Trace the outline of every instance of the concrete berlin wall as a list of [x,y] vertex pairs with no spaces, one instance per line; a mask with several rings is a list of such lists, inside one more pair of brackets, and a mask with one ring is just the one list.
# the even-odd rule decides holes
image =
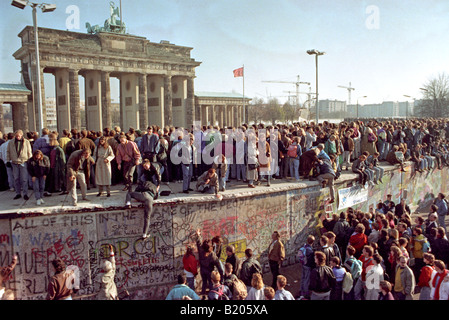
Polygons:
[[[95,280],[101,272],[101,261],[107,254],[106,248],[110,243],[115,247],[117,267],[116,283],[119,289],[128,289],[132,299],[164,299],[175,282],[176,276],[182,269],[182,256],[187,245],[193,243],[190,236],[197,228],[201,229],[204,238],[221,235],[226,244],[232,244],[236,247],[238,256],[243,257],[246,248],[251,248],[268,272],[266,248],[270,245],[272,231],[279,230],[285,244],[287,254],[286,265],[295,263],[296,252],[308,235],[314,233],[318,215],[323,211],[338,213],[338,200],[332,205],[325,204],[329,193],[328,188],[322,189],[317,185],[292,184],[288,187],[278,188],[274,185],[269,191],[262,187],[254,189],[253,193],[234,194],[220,202],[212,197],[188,199],[169,204],[157,199],[151,221],[151,237],[145,241],[140,238],[143,224],[143,208],[135,208],[123,210],[35,215],[5,215],[0,221],[0,262],[2,266],[10,263],[13,255],[17,253],[19,260],[13,279],[5,284],[14,290],[18,299],[45,299],[49,276],[54,272],[50,262],[58,257],[79,268],[81,295],[93,294],[99,289]],[[391,193],[396,204],[404,196],[413,210],[427,205],[440,192],[447,193],[447,185],[441,181],[448,181],[448,168],[430,173],[416,173],[410,166],[405,173],[391,167],[385,171],[383,183],[368,188],[368,200],[353,207],[366,212],[380,200],[385,200],[387,194]],[[351,179],[337,180],[336,192],[354,184],[354,174]],[[221,257],[225,259],[224,251]]]

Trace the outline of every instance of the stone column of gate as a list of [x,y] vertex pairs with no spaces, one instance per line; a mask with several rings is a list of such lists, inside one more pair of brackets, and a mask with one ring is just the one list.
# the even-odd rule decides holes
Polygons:
[[112,116],[111,103],[110,80],[110,73],[108,72],[103,72],[105,71],[101,72],[101,97],[102,117],[103,129],[108,128],[112,129]]
[[237,127],[241,124],[237,121],[239,121],[238,112],[238,106],[234,106],[232,107],[233,111],[234,124],[233,126]]
[[28,104],[23,102],[19,103],[17,103],[17,109],[19,114],[20,122],[20,127],[24,132],[25,133],[29,131],[28,114]]
[[202,119],[202,123],[200,124],[204,125],[208,125],[209,118],[208,113],[208,106],[202,105],[201,104]]
[[78,76],[79,70],[69,69],[69,75],[70,107],[70,111],[71,127],[80,130],[81,128],[80,104],[79,89],[79,85]]
[[186,107],[185,113],[186,115],[185,120],[186,128],[190,129],[196,119],[195,112],[195,106],[194,85],[194,79],[190,77],[188,78],[187,79],[187,90]]
[[28,119],[27,104],[25,103],[16,102],[11,104],[11,108],[13,124],[13,130],[14,132],[19,129],[23,131],[25,135],[28,130]]
[[146,130],[149,124],[148,111],[148,101],[147,80],[147,74],[139,74],[139,125],[141,130]]
[[243,123],[243,113],[242,115],[243,109],[243,104],[241,107],[240,105],[238,109],[239,111],[239,125]]
[[222,117],[224,117],[223,122],[224,122],[224,126],[227,126],[225,127],[229,126],[228,117],[228,106],[225,104],[223,107],[223,112],[224,116]]
[[171,76],[167,75],[168,76],[164,76],[164,126],[169,125],[167,126],[172,126],[173,124],[173,120],[172,99],[172,85]]
[[199,104],[197,105],[195,105],[195,118],[194,120],[198,122],[202,125],[203,124],[202,121],[202,116],[201,105]]
[[218,125],[221,129],[223,126],[223,111],[222,106],[217,106],[216,108],[217,116]]
[[207,108],[209,108],[209,115],[210,119],[209,120],[211,125],[214,126],[215,124],[215,106],[213,105],[211,105]]

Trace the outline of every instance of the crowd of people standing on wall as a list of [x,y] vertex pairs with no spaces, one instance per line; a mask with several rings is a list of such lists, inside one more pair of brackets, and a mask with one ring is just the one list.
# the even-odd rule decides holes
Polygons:
[[[55,193],[69,195],[74,206],[78,205],[77,186],[81,189],[82,200],[88,201],[87,190],[98,188],[98,196],[111,197],[111,185],[122,184],[128,206],[132,198],[145,203],[145,222],[143,238],[148,237],[149,219],[154,199],[158,197],[162,183],[181,183],[183,193],[197,192],[215,194],[225,191],[229,180],[234,179],[254,188],[263,181],[270,185],[271,179],[286,179],[293,182],[305,179],[315,180],[330,187],[331,202],[334,198],[333,182],[346,169],[358,174],[360,186],[382,183],[383,169],[378,162],[386,161],[405,170],[404,161],[413,161],[417,171],[440,169],[449,164],[449,121],[429,119],[396,120],[386,119],[332,123],[300,123],[269,125],[242,125],[238,127],[195,126],[187,130],[183,128],[150,126],[144,131],[131,128],[125,133],[118,127],[97,132],[82,130],[63,130],[62,135],[44,128],[40,137],[36,133],[19,130],[0,137],[0,189],[16,192],[14,199],[29,199],[29,188],[33,189],[37,205],[45,204],[44,198]],[[434,299],[443,297],[449,285],[446,268],[449,262],[449,249],[444,218],[447,213],[447,205],[444,195],[440,193],[432,206],[427,220],[411,220],[411,213],[404,201],[396,205],[389,198],[367,214],[348,210],[330,220],[323,216],[319,223],[319,239],[309,238],[303,251],[299,255],[303,264],[302,297],[313,299],[410,299],[417,287],[421,289],[421,299]],[[246,285],[246,297],[292,299],[291,293],[285,291],[286,279],[278,270],[285,254],[279,238],[274,235],[269,249],[270,267],[273,277],[271,288],[260,284],[260,265],[248,248],[243,265],[236,264],[235,249],[230,246],[226,265],[220,262],[219,237],[201,242],[198,232],[198,262],[203,285],[201,293],[211,299],[220,299],[226,282],[228,298],[236,291],[239,300],[245,295],[239,279]],[[196,272],[193,250],[190,250],[190,257],[186,254],[183,273],[178,279],[180,291],[190,287]],[[367,278],[377,277],[380,290],[367,286]],[[345,281],[349,272],[353,282]],[[195,191],[191,185],[191,181],[196,181]],[[329,287],[323,288],[325,277]],[[108,264],[108,269],[113,270],[113,264]]]
[[83,130],[64,130],[61,134],[44,128],[40,136],[35,132],[24,132],[20,129],[0,136],[0,190],[11,190],[16,192],[14,199],[29,199],[29,189],[33,189],[37,205],[43,204],[45,197],[55,193],[70,194],[73,206],[78,202],[76,187],[79,186],[83,200],[88,200],[85,193],[92,188],[98,188],[98,196],[110,196],[110,185],[123,184],[126,192],[141,180],[151,181],[159,189],[161,183],[182,183],[182,193],[189,193],[193,191],[215,194],[219,198],[219,192],[225,191],[229,180],[247,184],[252,189],[264,182],[269,186],[272,179],[286,179],[294,182],[303,179],[317,180],[324,186],[330,186],[331,203],[334,199],[334,182],[344,170],[356,173],[361,186],[382,183],[384,169],[378,164],[383,160],[404,170],[404,161],[412,161],[419,172],[426,170],[439,169],[449,164],[449,121],[429,119],[387,120],[344,121],[336,124],[325,121],[321,123],[302,123],[267,125],[242,125],[238,127],[194,126],[187,128],[148,126],[146,130],[137,130],[130,128],[125,132],[119,127],[98,132]]

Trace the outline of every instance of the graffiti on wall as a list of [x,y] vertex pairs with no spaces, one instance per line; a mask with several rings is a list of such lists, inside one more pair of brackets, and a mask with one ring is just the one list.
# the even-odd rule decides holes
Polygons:
[[[143,208],[138,208],[122,210],[23,217],[0,220],[0,265],[7,265],[15,253],[20,257],[12,281],[7,282],[6,286],[13,289],[18,299],[45,299],[49,277],[54,273],[51,263],[54,258],[61,258],[69,265],[77,266],[80,271],[80,295],[94,294],[98,289],[98,279],[102,274],[102,262],[108,256],[107,247],[112,245],[116,254],[117,271],[115,279],[119,290],[127,288],[135,299],[163,299],[173,285],[177,274],[183,269],[182,259],[186,246],[193,243],[192,236],[198,228],[202,231],[203,238],[222,237],[224,250],[228,244],[233,245],[239,257],[243,257],[245,249],[251,248],[264,264],[272,232],[279,231],[285,244],[287,256],[295,255],[309,234],[314,234],[318,217],[321,213],[336,212],[338,203],[328,204],[329,188],[311,187],[280,192],[198,203],[155,204],[150,227],[151,236],[143,241],[141,237],[143,226]],[[438,193],[447,191],[442,183],[448,179],[448,169],[433,174],[392,171],[385,174],[382,184],[370,187],[368,200],[357,209],[367,210],[390,193],[397,202],[407,187],[407,199],[415,204],[422,202]],[[339,184],[337,189],[347,187],[350,183]],[[225,261],[226,255],[222,250],[220,258]]]

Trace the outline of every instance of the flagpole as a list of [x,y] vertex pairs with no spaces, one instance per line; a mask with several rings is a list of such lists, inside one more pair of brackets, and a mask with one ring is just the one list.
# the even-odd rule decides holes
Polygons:
[[[244,82],[245,78],[245,74],[244,63],[242,67],[243,69],[243,115],[242,119],[244,120],[243,123],[246,123],[245,114],[246,116],[245,107],[245,85],[244,87],[245,80]],[[240,123],[239,125],[241,125]]]

